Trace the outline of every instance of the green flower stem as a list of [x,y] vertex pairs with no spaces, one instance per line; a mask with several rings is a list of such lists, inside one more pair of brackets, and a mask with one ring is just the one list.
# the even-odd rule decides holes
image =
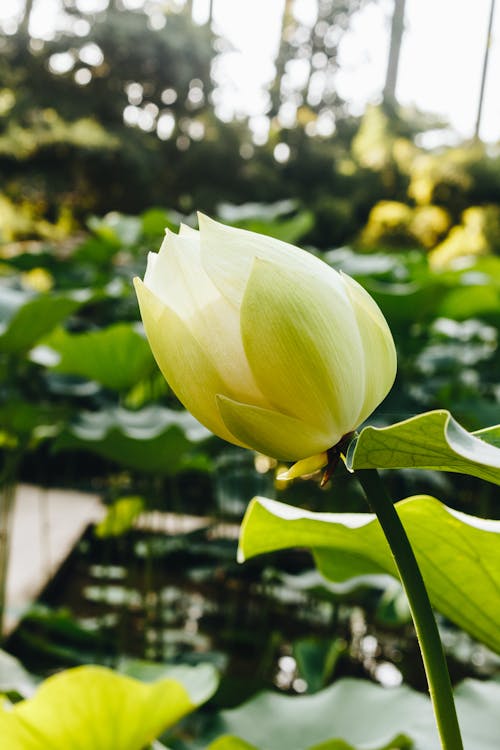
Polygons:
[[391,549],[409,604],[421,651],[430,693],[443,750],[463,750],[463,746],[452,691],[449,674],[436,622],[425,585],[412,548],[402,523],[379,475],[376,469],[358,470],[354,472],[366,495],[369,506],[376,515]]

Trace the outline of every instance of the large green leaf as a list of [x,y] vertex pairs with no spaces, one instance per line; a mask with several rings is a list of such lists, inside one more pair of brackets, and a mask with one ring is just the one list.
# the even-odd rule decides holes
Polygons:
[[151,682],[166,678],[171,678],[179,681],[186,689],[193,703],[199,705],[207,701],[215,692],[218,686],[219,676],[215,667],[208,663],[201,663],[195,666],[165,664],[130,658],[122,657],[118,665],[118,671],[128,676],[146,682]]
[[85,666],[71,669],[48,678],[40,687],[34,697],[10,706],[0,706],[0,734],[4,748],[24,750],[103,750],[141,750],[167,728],[198,706],[180,680],[169,677],[148,685],[101,667]]
[[[266,750],[267,746],[259,749],[254,745],[247,742],[237,737],[229,735],[225,735],[209,745],[208,750]],[[354,746],[341,740],[330,740],[310,748],[307,750],[357,750]],[[389,744],[384,744],[384,747],[377,746],[377,750],[401,750],[410,749],[411,745],[406,737],[400,736],[390,741]],[[370,745],[370,749],[373,750],[374,745]],[[368,747],[363,744],[363,750]]]
[[147,340],[130,324],[120,323],[102,330],[76,334],[71,334],[61,329],[52,333],[43,343],[58,354],[59,358],[53,368],[56,372],[82,376],[98,382],[108,388],[120,391],[130,388],[157,368]]
[[348,449],[347,464],[349,469],[386,468],[409,468],[432,469],[462,473],[473,475],[500,485],[500,450],[497,446],[500,439],[500,425],[473,433],[469,433],[456,422],[447,410],[438,410],[421,414],[385,428],[365,427],[356,439],[352,441]]
[[[218,731],[245,740],[254,750],[312,750],[328,742],[326,746],[330,750],[385,750],[411,747],[410,732],[414,735],[414,729],[419,723],[421,735],[426,741],[425,750],[438,750],[437,739],[433,724],[432,712],[425,697],[406,687],[388,690],[365,681],[354,679],[344,679],[311,696],[291,697],[269,692],[263,692],[238,708],[221,712]],[[229,742],[226,750],[233,750]],[[235,745],[234,750],[239,750],[239,746]]]
[[[437,750],[441,747],[435,727],[430,700],[425,696],[405,686],[387,689],[362,680],[344,679],[314,695],[293,697],[264,692],[238,708],[222,712],[217,730],[222,736],[209,746],[209,750],[308,750],[425,750]],[[467,680],[456,689],[455,697],[466,750],[497,750],[500,733],[500,715],[498,708],[500,697],[500,684]]]
[[[432,497],[416,496],[399,502],[396,506],[415,552],[433,605],[452,621],[494,650],[500,653],[500,521],[486,521],[451,510]],[[339,581],[355,576],[377,573],[388,573],[397,576],[392,556],[378,521],[370,514],[337,514],[313,513],[263,498],[254,498],[243,521],[238,559],[243,560],[260,553],[297,546],[310,548],[320,571],[328,580]]]
[[2,289],[2,295],[7,292],[11,305],[2,304],[0,311],[0,352],[13,353],[20,353],[28,350],[42,337],[63,321],[77,309],[91,298],[92,294],[89,290],[79,290],[63,293],[48,293],[28,298],[20,292],[15,299],[15,290],[8,290]]
[[77,421],[63,432],[55,442],[55,450],[87,450],[128,468],[165,475],[173,475],[183,469],[193,467],[206,468],[207,462],[200,453],[194,454],[199,442],[209,437],[210,433],[185,411],[175,411],[156,406],[150,406],[138,411],[131,411],[118,407],[114,407],[98,412],[83,412]]

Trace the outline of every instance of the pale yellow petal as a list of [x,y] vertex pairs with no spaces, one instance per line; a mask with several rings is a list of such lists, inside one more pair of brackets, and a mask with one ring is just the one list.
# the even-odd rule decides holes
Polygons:
[[[241,309],[241,323],[243,342],[252,371],[263,394],[276,409],[317,427],[320,432],[331,435],[329,447],[337,443],[342,436],[356,427],[356,420],[364,399],[365,389],[364,354],[352,306],[340,280],[335,285],[306,274],[300,275],[266,261],[256,260],[247,287]],[[320,451],[310,451],[307,456]]]
[[312,474],[319,470],[327,465],[329,460],[327,452],[322,452],[322,453],[307,457],[298,461],[286,470],[278,474],[277,479],[280,481],[286,481],[306,475]]
[[136,278],[134,282],[147,338],[159,367],[170,386],[183,405],[203,424],[213,432],[228,441],[240,445],[241,441],[233,436],[226,427],[220,416],[216,401],[216,393],[226,392],[226,386],[211,359],[195,338],[184,321],[167,305],[163,303],[145,286],[141,280]]
[[249,400],[265,406],[265,401],[256,384],[242,345],[238,311],[224,298],[205,272],[201,264],[198,240],[190,235],[181,237],[170,233],[166,238],[154,264],[148,263],[147,286],[183,320],[226,384],[225,391],[244,401]]
[[321,433],[313,427],[290,416],[251,405],[240,403],[221,395],[217,399],[219,409],[223,420],[228,429],[243,442],[255,450],[280,460],[295,461],[310,455],[324,451],[329,447],[329,436]]
[[360,332],[363,346],[365,362],[364,366],[367,374],[364,397],[357,420],[357,426],[365,420],[385,397],[393,385],[396,374],[397,365],[396,352],[393,338],[387,323],[381,311],[373,299],[363,287],[349,276],[342,274],[342,278],[352,302]]

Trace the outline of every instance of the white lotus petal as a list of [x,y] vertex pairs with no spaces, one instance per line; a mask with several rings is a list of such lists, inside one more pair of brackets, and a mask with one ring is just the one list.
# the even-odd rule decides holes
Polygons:
[[192,334],[187,325],[174,310],[160,300],[155,295],[140,279],[136,278],[134,282],[139,302],[141,314],[148,340],[159,367],[170,386],[183,405],[203,424],[213,432],[229,442],[241,445],[240,441],[228,431],[220,416],[216,401],[216,394],[225,391],[226,386],[211,359]]
[[183,237],[184,236],[195,238],[199,238],[199,231],[183,223],[181,223],[179,229],[179,236]]
[[144,278],[144,282],[146,285],[151,287],[154,283],[154,277],[157,259],[158,259],[158,253],[149,252],[147,258],[147,266]]
[[334,276],[336,272],[314,256],[294,246],[271,237],[241,229],[225,226],[199,213],[200,236],[203,267],[221,293],[236,307],[240,306],[254,258],[260,258],[269,260],[296,273],[298,279],[302,273]]
[[220,293],[201,266],[199,244],[196,237],[188,236],[181,237],[170,233],[166,238],[154,265],[153,283],[148,283],[148,287],[183,320],[226,384],[225,391],[231,394],[237,392],[240,398],[266,405],[248,364],[241,340],[240,325],[238,313]]
[[149,261],[144,283],[164,302],[174,309],[179,316],[186,320],[193,316],[206,305],[222,297],[205,272],[201,264],[201,259],[199,243],[196,237],[183,237],[167,232],[159,252],[154,262]]

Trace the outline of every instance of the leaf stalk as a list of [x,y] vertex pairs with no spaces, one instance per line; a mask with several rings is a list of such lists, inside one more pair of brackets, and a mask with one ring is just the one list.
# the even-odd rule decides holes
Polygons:
[[370,508],[378,519],[390,548],[404,589],[407,596],[421,652],[428,683],[430,695],[443,750],[463,750],[463,746],[448,669],[437,625],[422,575],[408,537],[391,499],[376,469],[363,469],[354,472],[364,491]]

